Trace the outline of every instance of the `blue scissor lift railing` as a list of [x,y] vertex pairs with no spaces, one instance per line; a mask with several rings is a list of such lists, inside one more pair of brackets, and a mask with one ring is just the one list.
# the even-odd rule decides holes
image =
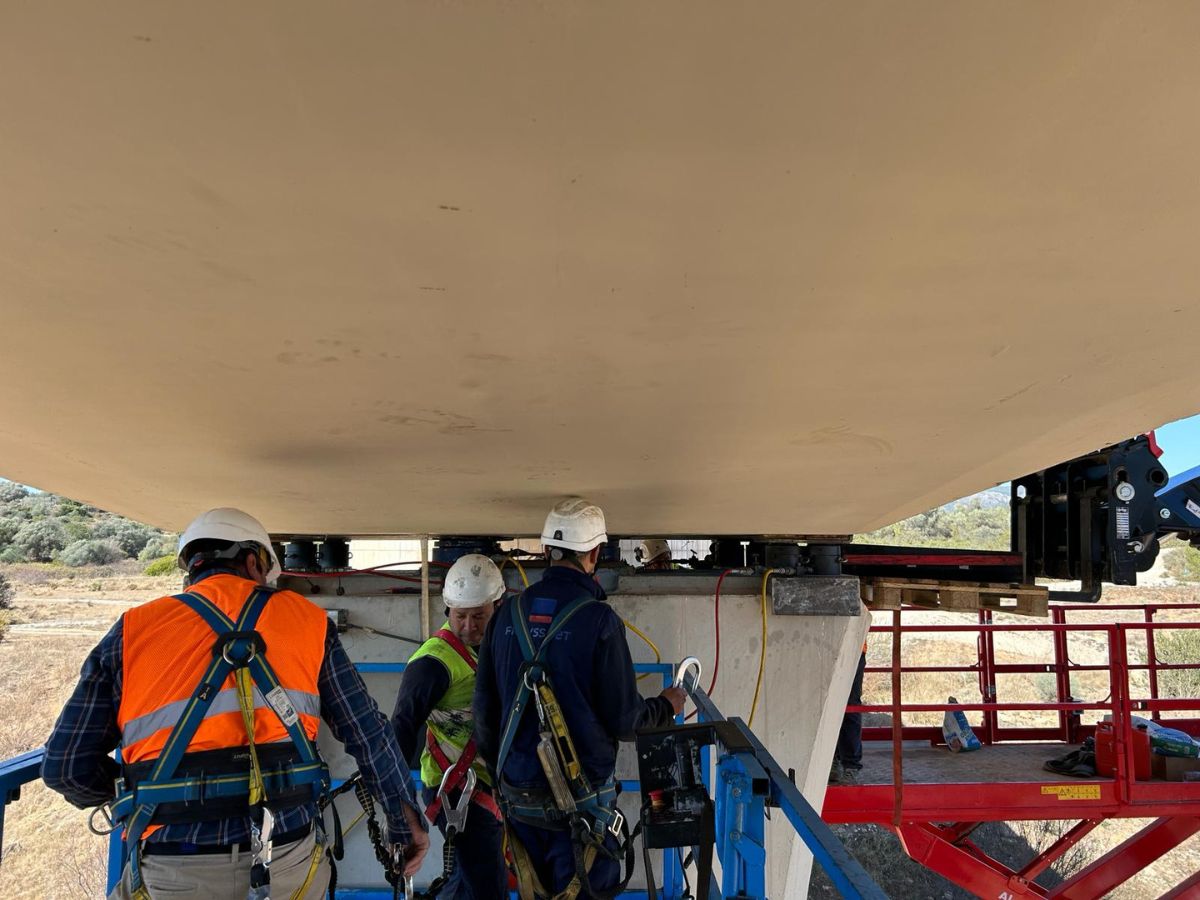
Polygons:
[[[702,721],[725,724],[718,737],[715,785],[709,784],[715,807],[716,853],[722,873],[720,883],[710,875],[710,900],[766,900],[766,809],[771,806],[780,810],[844,897],[883,900],[887,897],[853,858],[747,726],[738,718],[726,720],[708,696],[698,688],[692,695]],[[0,763],[0,797],[5,805],[18,800],[21,786],[38,778],[44,751],[39,749]],[[683,865],[677,852],[667,850],[663,856],[663,900],[677,900],[684,895],[685,883]],[[119,877],[123,850],[119,830],[110,839],[109,866],[109,891]],[[393,895],[382,886],[375,888],[339,888],[338,895],[363,900],[386,900]],[[358,663],[357,667],[363,674],[402,673],[405,663]],[[667,663],[635,665],[639,673],[660,674],[669,685],[675,668]],[[638,781],[621,781],[622,791],[638,792]],[[631,900],[646,898],[645,890],[624,893]],[[711,763],[706,752],[702,760],[707,779]],[[4,806],[0,806],[0,835],[2,839]]]

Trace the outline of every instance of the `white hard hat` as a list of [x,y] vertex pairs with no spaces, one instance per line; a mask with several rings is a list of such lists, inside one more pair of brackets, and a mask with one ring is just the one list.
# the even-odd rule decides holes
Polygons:
[[259,521],[243,511],[233,508],[215,508],[203,513],[190,523],[179,539],[177,562],[180,568],[186,570],[188,561],[185,557],[185,551],[189,544],[201,540],[228,541],[238,545],[252,543],[264,548],[270,559],[270,567],[266,577],[268,581],[274,580],[281,572],[280,564],[268,534]]
[[450,608],[463,609],[479,607],[498,600],[506,590],[501,571],[489,557],[479,554],[468,554],[459,558],[446,573],[442,593],[443,603]]
[[557,502],[546,518],[540,542],[545,546],[559,547],[578,552],[585,552],[608,541],[604,513],[599,507],[584,498],[572,497]]
[[667,541],[659,538],[649,538],[643,540],[641,546],[635,549],[635,555],[638,561],[642,563],[648,563],[656,559],[664,554],[671,554],[671,549]]

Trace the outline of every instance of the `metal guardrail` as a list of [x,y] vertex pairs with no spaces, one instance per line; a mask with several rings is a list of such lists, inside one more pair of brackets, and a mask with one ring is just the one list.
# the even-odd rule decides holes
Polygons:
[[698,708],[700,721],[729,722],[745,742],[739,747],[718,747],[717,782],[713,789],[717,835],[717,854],[721,862],[722,883],[711,887],[709,897],[745,900],[766,900],[765,808],[779,808],[844,898],[887,900],[885,894],[823,821],[755,735],[740,718],[726,719],[708,696],[699,688],[691,695]]
[[7,760],[0,761],[0,835],[0,854],[3,847],[4,815],[8,805],[19,800],[22,786],[39,778],[44,754],[44,748],[39,748]]

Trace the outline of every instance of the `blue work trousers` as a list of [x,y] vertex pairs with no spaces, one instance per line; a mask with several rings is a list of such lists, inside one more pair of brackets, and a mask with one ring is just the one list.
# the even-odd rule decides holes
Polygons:
[[[566,831],[553,831],[532,826],[515,820],[510,820],[510,827],[527,852],[544,887],[553,895],[565,889],[576,873],[575,860],[570,833]],[[621,861],[598,854],[588,877],[594,891],[613,890],[621,880]],[[606,836],[605,847],[615,854],[619,846],[610,832]]]
[[[858,712],[845,712],[839,733],[836,750],[836,758],[846,769],[862,769],[862,714]],[[864,652],[859,660],[847,706],[862,705],[862,693],[866,656]]]
[[[464,831],[455,837],[454,867],[451,876],[439,894],[439,900],[500,900],[508,898],[508,874],[504,859],[502,826],[490,812],[473,803],[468,814]],[[435,825],[445,837],[446,821],[443,812],[439,812]],[[424,789],[422,798],[427,806],[436,796],[436,790]],[[457,801],[458,791],[451,794]]]

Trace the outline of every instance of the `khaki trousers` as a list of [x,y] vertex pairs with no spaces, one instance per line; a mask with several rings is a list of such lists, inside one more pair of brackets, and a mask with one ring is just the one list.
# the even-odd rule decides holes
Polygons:
[[[177,898],[189,900],[245,900],[249,890],[249,877],[252,854],[235,850],[227,854],[165,856],[161,855],[143,855],[141,865],[143,880],[152,898]],[[271,900],[318,900],[325,895],[330,875],[328,856],[322,851],[319,865],[311,882],[304,891],[299,892],[309,874],[316,843],[315,833],[311,833],[301,840],[273,848],[271,870]],[[120,881],[109,896],[109,900],[131,900],[130,871],[127,864]]]

